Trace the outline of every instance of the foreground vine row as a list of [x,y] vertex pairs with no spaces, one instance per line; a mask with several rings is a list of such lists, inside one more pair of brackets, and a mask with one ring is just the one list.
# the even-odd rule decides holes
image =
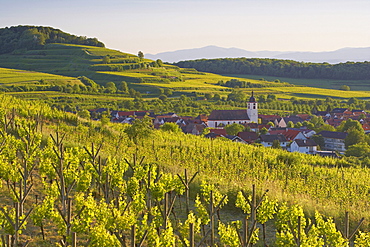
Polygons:
[[[32,246],[48,246],[53,245],[72,246],[247,246],[267,244],[271,246],[347,246],[351,241],[359,246],[368,246],[370,235],[356,229],[362,216],[368,216],[368,168],[364,167],[355,160],[346,159],[336,160],[243,145],[220,140],[211,141],[198,137],[146,129],[130,139],[129,130],[132,126],[117,125],[103,126],[98,123],[84,122],[73,115],[53,110],[42,104],[34,104],[4,96],[1,101],[0,144],[0,177],[2,181],[2,196],[0,212],[1,232],[1,241],[4,246],[15,246],[28,244]],[[325,216],[344,217],[346,211],[350,212],[343,224]],[[301,207],[304,202],[317,203],[316,207]],[[363,223],[363,231],[368,227]]]

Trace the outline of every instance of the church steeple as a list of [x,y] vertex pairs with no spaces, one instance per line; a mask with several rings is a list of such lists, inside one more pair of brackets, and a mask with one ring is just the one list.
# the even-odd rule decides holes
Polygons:
[[252,94],[250,98],[248,103],[247,104],[247,114],[251,122],[259,123],[258,122],[258,104],[254,96],[254,92],[252,90]]
[[249,102],[256,102],[256,100],[254,96],[254,91],[252,91],[252,94],[249,100]]

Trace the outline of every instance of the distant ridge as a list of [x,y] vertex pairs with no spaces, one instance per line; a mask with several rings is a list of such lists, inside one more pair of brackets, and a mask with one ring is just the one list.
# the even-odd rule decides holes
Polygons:
[[319,52],[301,52],[293,51],[289,52],[269,51],[249,51],[237,48],[224,48],[216,46],[205,46],[207,47],[180,50],[155,54],[145,54],[146,58],[155,60],[160,59],[165,62],[170,62],[170,63],[187,60],[223,58],[235,58],[239,57],[256,58],[270,58],[294,60],[304,62],[311,62],[318,63],[327,62],[332,64],[345,62],[349,61],[358,62],[370,61],[370,47],[362,48],[343,48],[335,51]]

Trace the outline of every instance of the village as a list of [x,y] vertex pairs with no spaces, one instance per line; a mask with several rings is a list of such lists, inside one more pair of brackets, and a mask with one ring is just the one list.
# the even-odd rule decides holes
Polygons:
[[[170,123],[177,124],[185,134],[202,135],[206,138],[226,138],[232,141],[246,144],[261,145],[266,147],[279,148],[292,152],[297,152],[323,156],[338,157],[346,151],[346,147],[345,142],[348,132],[330,131],[339,126],[344,121],[357,121],[362,127],[365,134],[370,133],[370,126],[367,121],[368,115],[364,110],[351,110],[348,108],[335,108],[331,110],[323,111],[313,110],[312,114],[299,114],[282,117],[278,115],[264,115],[258,113],[258,104],[252,92],[245,110],[213,110],[208,116],[203,114],[196,116],[198,117],[179,116],[175,113],[170,113],[157,115],[150,111],[110,111],[111,122],[132,124],[135,120],[148,116],[152,119],[154,128],[158,129],[166,123]],[[311,121],[322,121],[324,126],[333,126],[328,130],[322,130],[317,133],[312,127]],[[108,110],[105,108],[95,109],[89,111],[98,114]],[[236,128],[229,128],[233,125]]]

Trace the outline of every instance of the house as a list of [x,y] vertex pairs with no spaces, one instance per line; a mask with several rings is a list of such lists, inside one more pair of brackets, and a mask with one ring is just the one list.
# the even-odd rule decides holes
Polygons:
[[317,145],[314,140],[310,139],[306,140],[297,139],[293,141],[290,146],[290,152],[297,152],[309,154],[313,154],[316,153],[317,149]]
[[340,156],[334,151],[316,151],[316,155],[318,155],[322,157],[340,158]]
[[362,114],[366,115],[366,112],[363,110],[358,110],[352,109],[352,112],[354,116],[358,117]]
[[347,108],[335,108],[330,112],[332,113],[330,113],[333,118],[340,118],[349,117],[349,116],[353,115],[352,111],[351,111]]
[[286,123],[291,122],[294,124],[298,123],[299,121],[300,123],[304,121],[301,117],[292,115],[290,116],[284,117],[284,120]]
[[145,116],[150,114],[150,112],[148,111],[113,111],[111,112],[112,120],[113,122],[126,123],[129,121],[131,121],[132,118],[142,118]]
[[252,95],[247,103],[247,109],[245,110],[213,110],[211,113],[208,118],[208,126],[212,128],[223,127],[229,124],[237,123],[238,124],[244,124],[253,122],[258,123],[258,104],[256,100],[255,99],[253,92],[252,91]]
[[285,136],[288,141],[292,141],[298,139],[307,139],[307,137],[299,130],[287,128],[273,128],[275,129],[271,129],[268,133],[270,135],[274,135],[281,134]]
[[303,134],[306,138],[310,138],[317,133],[316,132],[316,131],[310,129],[304,128],[300,128],[299,131],[303,133]]
[[211,132],[205,135],[206,138],[210,138],[213,139],[221,137],[226,138],[234,142],[238,142],[242,143],[247,144],[247,142],[243,140],[243,139],[238,136],[229,135],[227,134],[223,135],[219,133],[215,132]]
[[203,130],[206,128],[205,124],[190,123],[188,124],[182,128],[183,132],[189,134],[198,135],[202,134]]
[[208,117],[208,116],[204,114],[202,114],[198,115],[194,120],[194,123],[198,123],[199,124],[203,123],[207,123]]
[[286,123],[283,118],[277,115],[267,115],[259,114],[259,118],[261,119],[261,123],[266,125],[267,124],[270,122],[272,122],[273,123],[275,127],[287,127]]
[[239,132],[237,135],[241,138],[246,142],[250,144],[250,143],[254,143],[258,138],[258,134],[255,132],[249,132],[245,131],[243,132]]
[[341,124],[342,121],[344,121],[344,119],[332,118],[328,119],[325,121],[325,125],[326,124],[330,125],[336,128],[337,127]]
[[249,123],[244,125],[246,126],[244,127],[249,127],[250,129],[250,131],[257,132],[258,132],[263,128],[267,128],[265,129],[269,130],[273,127],[272,126],[267,124],[265,126],[265,124]]
[[216,134],[224,136],[227,135],[226,130],[224,129],[209,129],[210,133],[216,133]]
[[304,121],[309,121],[311,119],[311,115],[307,114],[298,114],[295,116],[299,117]]
[[238,143],[248,144],[248,143],[238,136],[230,135],[225,135],[224,137],[234,142],[240,142]]
[[370,131],[370,125],[366,123],[364,124],[362,124],[362,128],[363,128],[365,133],[369,133]]
[[344,141],[347,135],[347,133],[343,132],[323,131],[322,131],[317,134],[322,136],[324,140],[324,146],[323,148],[329,151],[335,151],[344,152],[346,151]]
[[262,145],[266,147],[271,147],[274,141],[274,140],[278,140],[280,142],[280,146],[284,148],[286,148],[289,143],[289,142],[285,137],[285,136],[280,134],[274,135],[269,135],[265,134],[267,135],[260,135],[260,138],[259,136]]

